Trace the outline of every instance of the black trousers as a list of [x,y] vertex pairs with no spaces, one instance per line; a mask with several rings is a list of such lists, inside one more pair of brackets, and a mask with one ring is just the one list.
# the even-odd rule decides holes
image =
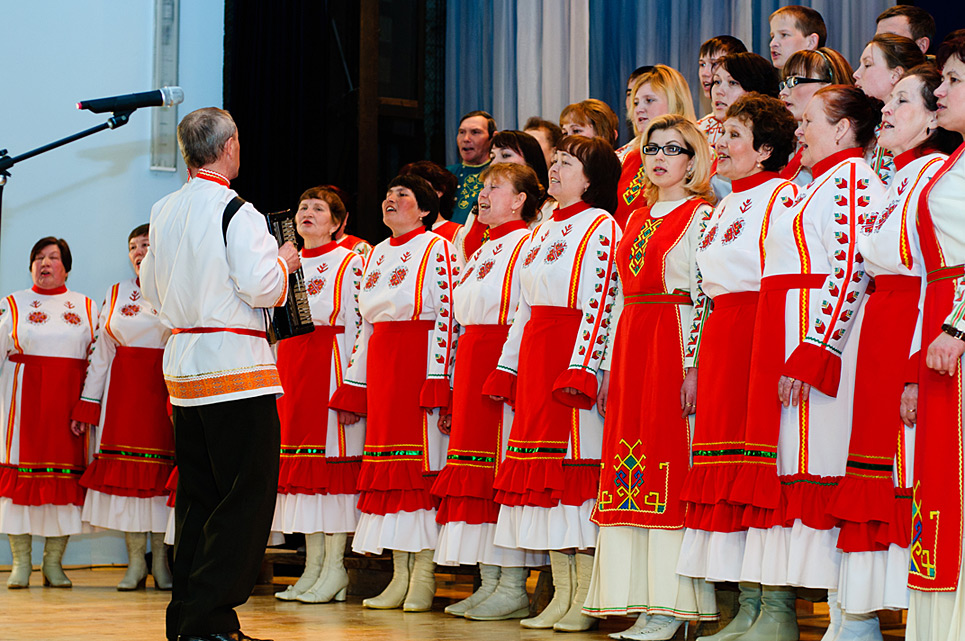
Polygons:
[[174,554],[172,599],[167,609],[166,634],[173,641],[180,635],[231,632],[241,628],[234,607],[246,602],[255,583],[263,559],[272,521],[277,490],[279,464],[280,430],[274,394],[195,407],[174,407],[175,444],[179,474],[175,510],[176,532]]

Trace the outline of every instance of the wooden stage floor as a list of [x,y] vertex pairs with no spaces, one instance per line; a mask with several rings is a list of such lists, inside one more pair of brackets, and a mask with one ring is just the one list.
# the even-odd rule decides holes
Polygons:
[[[379,611],[361,608],[360,599],[351,597],[345,603],[312,605],[278,601],[269,593],[253,595],[239,611],[243,629],[249,634],[278,641],[334,641],[351,640],[406,641],[466,640],[493,641],[534,641],[540,639],[607,639],[606,633],[628,628],[632,621],[620,618],[603,621],[598,630],[567,635],[546,631],[522,629],[516,621],[492,622],[473,622],[445,615],[442,611],[445,606],[465,596],[471,588],[469,584],[440,581],[432,613],[403,613],[399,610]],[[42,588],[40,572],[31,575],[31,588],[24,590],[8,590],[4,588],[8,572],[0,572],[0,641],[164,641],[164,610],[170,594],[153,590],[150,577],[147,590],[121,593],[114,588],[123,575],[124,568],[102,569],[67,569],[74,584],[72,589]],[[803,641],[820,640],[827,625],[827,604],[815,604],[815,613],[799,612]],[[903,625],[883,624],[885,641],[904,638]],[[684,639],[682,628],[675,638]],[[692,629],[688,638],[695,638]]]

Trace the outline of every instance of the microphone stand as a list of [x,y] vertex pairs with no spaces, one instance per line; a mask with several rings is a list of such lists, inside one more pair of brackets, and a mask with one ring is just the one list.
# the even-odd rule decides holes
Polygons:
[[117,111],[113,113],[111,118],[104,123],[42,146],[17,156],[10,157],[5,149],[0,150],[0,229],[2,229],[2,196],[3,188],[10,176],[9,169],[17,163],[83,138],[106,129],[115,129],[128,123],[130,116],[136,109]]

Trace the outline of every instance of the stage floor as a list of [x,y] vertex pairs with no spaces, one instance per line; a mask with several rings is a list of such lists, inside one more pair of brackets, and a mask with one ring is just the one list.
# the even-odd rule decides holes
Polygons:
[[[628,628],[632,621],[625,619],[604,620],[599,630],[571,635],[521,628],[516,621],[494,622],[473,622],[445,615],[442,611],[445,606],[468,595],[469,585],[440,582],[432,613],[404,613],[400,610],[380,611],[362,608],[359,599],[350,597],[345,603],[312,605],[279,601],[269,594],[252,596],[239,610],[243,628],[250,635],[282,641],[338,641],[342,640],[415,641],[455,640],[502,641],[575,638],[607,640],[606,633]],[[124,574],[124,568],[66,570],[75,586],[71,589],[41,588],[41,575],[36,570],[31,577],[31,588],[24,590],[8,590],[4,588],[8,572],[0,572],[0,641],[75,641],[88,639],[100,641],[164,641],[164,610],[170,594],[152,589],[121,593],[114,588]],[[816,614],[800,612],[801,640],[820,640],[827,625],[827,604],[815,604]],[[891,624],[883,626],[885,641],[904,638],[903,626]],[[684,639],[682,629],[675,638]]]

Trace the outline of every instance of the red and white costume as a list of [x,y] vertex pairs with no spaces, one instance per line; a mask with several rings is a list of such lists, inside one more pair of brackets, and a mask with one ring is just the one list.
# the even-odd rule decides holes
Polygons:
[[70,430],[71,411],[81,395],[89,347],[94,338],[97,310],[92,299],[63,287],[46,290],[36,287],[11,294],[0,302],[0,353],[4,358],[0,375],[0,506],[0,534],[29,534],[52,537],[76,534],[82,532],[81,511],[84,500],[84,490],[79,482],[87,463],[88,441],[87,436],[75,437]]
[[[965,636],[965,591],[963,515],[965,456],[963,452],[963,383],[961,361],[954,376],[941,375],[925,366],[925,354],[920,354],[918,420],[916,428],[911,553],[909,586],[912,590],[906,636],[913,641],[954,641]],[[941,331],[942,323],[965,331],[965,280],[962,266],[965,261],[965,236],[962,232],[962,196],[965,192],[965,144],[953,153],[927,186],[918,203],[918,227],[927,280],[922,315],[921,348],[924,352]]]
[[846,475],[838,485],[828,512],[840,520],[839,548],[843,553],[838,594],[841,607],[847,612],[866,613],[886,608],[908,608],[907,576],[911,530],[911,503],[915,429],[903,426],[899,413],[900,399],[905,383],[917,381],[917,371],[909,371],[909,358],[919,317],[919,300],[924,269],[916,228],[918,199],[947,156],[915,149],[895,158],[897,172],[884,199],[874,204],[875,211],[859,222],[858,249],[864,258],[866,272],[874,279],[875,289],[864,298],[862,323],[858,346],[851,438]]
[[80,482],[87,490],[82,519],[94,526],[129,532],[164,532],[171,510],[166,504],[168,492],[165,486],[173,468],[175,459],[173,429],[167,408],[168,396],[162,372],[163,349],[171,333],[160,321],[152,305],[143,298],[139,282],[134,278],[114,284],[108,291],[100,315],[97,335],[92,349],[81,399],[74,408],[72,418],[98,427],[92,429],[94,458]]
[[712,150],[715,149],[716,143],[722,136],[724,132],[723,122],[719,121],[712,112],[697,120],[697,126],[706,136],[710,145]]
[[363,322],[343,383],[332,397],[328,407],[366,415],[366,431],[361,470],[358,483],[360,516],[352,548],[359,552],[380,553],[385,549],[413,552],[437,547],[436,502],[430,494],[433,481],[444,464],[448,438],[437,429],[440,412],[431,409],[450,406],[449,367],[455,334],[452,307],[452,282],[454,263],[451,244],[421,227],[397,237],[388,239],[374,247],[366,263],[358,302]]
[[470,212],[465,223],[459,227],[452,241],[458,266],[462,268],[482,245],[489,240],[489,227],[479,222],[475,206]]
[[364,240],[355,236],[346,234],[338,241],[338,245],[351,250],[365,258],[371,250],[372,246]]
[[[749,526],[740,580],[779,586],[800,586],[833,589],[837,588],[840,558],[837,522],[826,513],[833,489],[845,474],[850,428],[857,340],[848,340],[853,329],[860,326],[859,306],[868,282],[857,246],[858,222],[871,213],[884,194],[885,188],[862,158],[863,150],[856,148],[835,153],[813,166],[814,181],[801,191],[791,207],[772,220],[765,242],[765,261],[751,360],[746,438],[742,462],[731,493],[732,502],[749,506],[742,523]],[[781,374],[811,385],[810,395],[798,405],[785,408],[780,404],[777,391]]]
[[463,226],[448,220],[439,220],[432,225],[432,232],[442,237],[451,243],[454,243],[457,235]]
[[770,222],[788,208],[797,196],[797,187],[772,172],[760,172],[748,178],[733,180],[733,192],[718,204],[697,247],[696,262],[702,276],[701,289],[713,302],[713,312],[704,316],[699,356],[698,401],[692,449],[692,466],[682,492],[683,499],[688,502],[685,532],[677,570],[682,575],[714,581],[739,581],[747,528],[741,525],[743,509],[728,502],[728,494],[736,476],[744,446],[747,415],[747,389],[750,376],[751,353],[764,259],[764,244]]
[[646,184],[640,149],[639,139],[635,139],[627,145],[631,147],[621,160],[621,175],[618,183],[617,196],[617,207],[614,213],[614,217],[621,229],[625,229],[629,218],[632,212],[646,205],[646,198],[644,192]]
[[801,160],[803,151],[803,147],[799,145],[792,155],[786,166],[778,172],[779,176],[784,179],[793,182],[799,187],[805,187],[811,182],[812,178],[811,170],[801,164]]
[[[532,240],[520,267],[521,297],[497,367],[483,386],[483,393],[516,399],[515,415],[505,456],[495,480],[496,500],[501,504],[494,543],[503,547],[542,550],[585,549],[595,547],[597,527],[589,521],[598,488],[603,421],[594,406],[598,383],[597,375],[609,333],[609,316],[617,288],[615,252],[621,231],[608,213],[581,202],[559,210],[533,230]],[[568,394],[563,388],[576,388],[577,395]]]
[[361,324],[358,303],[363,261],[358,254],[332,241],[320,247],[301,251],[301,260],[315,331],[280,341],[277,347],[277,366],[285,394],[277,400],[281,431],[281,450],[277,498],[272,531],[333,534],[354,532],[358,521],[357,485],[365,433],[365,421],[347,426],[339,423],[336,411],[329,409],[327,401],[341,383]]
[[892,178],[896,171],[895,159],[892,152],[881,147],[877,141],[884,124],[879,124],[875,130],[875,144],[866,159],[868,163],[886,186],[890,185]]
[[444,565],[481,563],[506,567],[522,567],[541,564],[542,560],[520,550],[494,546],[493,541],[499,506],[494,500],[493,480],[504,456],[513,419],[512,405],[495,402],[480,391],[489,374],[495,369],[517,307],[520,293],[519,272],[531,239],[526,223],[520,220],[506,223],[490,230],[490,241],[474,254],[454,284],[453,296],[455,316],[461,327],[453,377],[452,425],[446,462],[433,487],[433,494],[441,499],[436,521],[441,525],[435,561]]
[[717,618],[713,587],[703,581],[677,576],[675,569],[683,535],[686,507],[679,494],[690,465],[691,421],[681,415],[679,396],[687,369],[695,366],[694,357],[700,341],[700,317],[706,310],[694,255],[701,232],[713,209],[699,197],[658,203],[633,212],[616,253],[620,290],[611,319],[615,328],[603,367],[610,372],[598,497],[591,518],[600,528],[589,593],[582,611],[595,617],[636,613],[668,615],[690,620]]

